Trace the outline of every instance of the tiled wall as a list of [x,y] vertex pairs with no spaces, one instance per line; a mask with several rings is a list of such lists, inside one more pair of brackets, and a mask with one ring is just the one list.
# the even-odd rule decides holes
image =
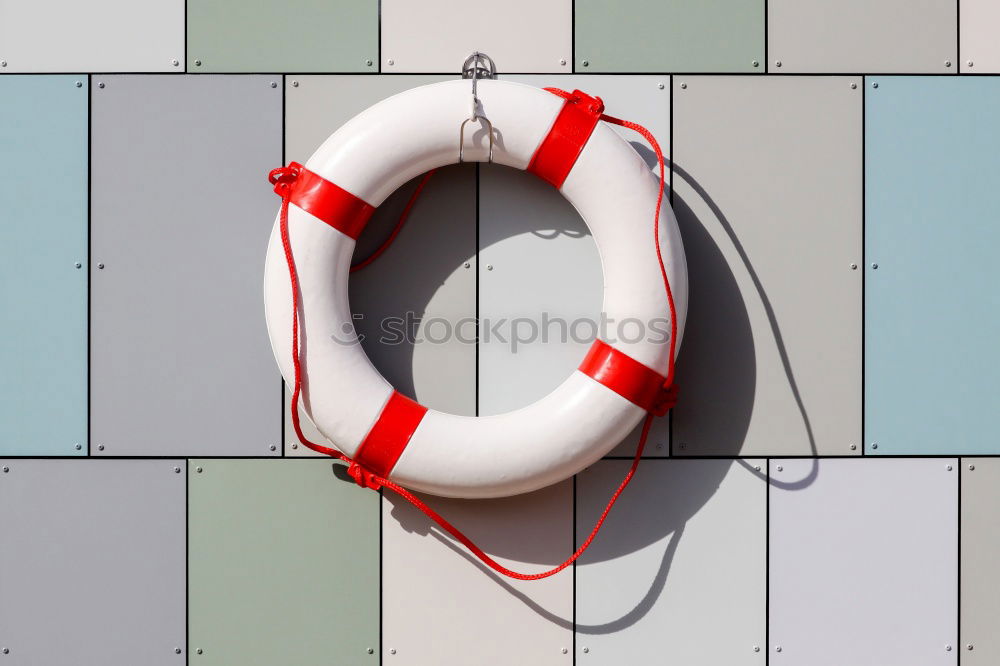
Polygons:
[[[994,0],[515,0],[482,6],[445,0],[239,2],[235,0],[0,0],[0,663],[51,666],[392,664],[426,666],[664,663],[691,666],[974,666],[1000,663],[1000,430],[998,261],[1000,242],[1000,13]],[[680,220],[691,276],[691,307],[679,364],[680,404],[655,427],[639,474],[578,566],[538,583],[499,580],[407,504],[354,486],[338,467],[298,446],[264,327],[261,291],[264,253],[278,202],[264,178],[271,167],[304,159],[337,127],[378,100],[410,87],[455,77],[464,57],[477,48],[491,54],[505,79],[601,94],[611,114],[643,123],[669,148],[672,201]],[[494,165],[447,166],[433,176],[398,241],[374,265],[351,278],[351,303],[366,325],[408,311],[454,324],[466,317],[597,317],[602,279],[598,253],[580,218],[556,191],[527,175]],[[402,391],[435,408],[468,415],[498,413],[545,395],[577,365],[586,345],[480,343],[365,345],[376,366]],[[535,572],[559,563],[587,533],[632,456],[634,437],[578,477],[530,495],[491,501],[428,500],[502,563]],[[408,184],[382,205],[359,245],[363,256],[385,239],[416,183]]]

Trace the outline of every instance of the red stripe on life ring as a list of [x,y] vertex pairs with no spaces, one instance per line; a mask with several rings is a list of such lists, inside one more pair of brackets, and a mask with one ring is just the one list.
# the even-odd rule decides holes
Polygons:
[[428,409],[394,390],[382,411],[355,454],[354,461],[368,471],[382,478],[387,478],[404,450]]
[[582,372],[633,403],[654,415],[661,416],[671,408],[677,398],[674,389],[665,387],[666,377],[633,358],[598,339],[594,343],[578,369]]
[[290,202],[350,237],[356,240],[375,211],[374,207],[346,190],[310,171],[300,164],[293,162],[288,165],[299,172],[290,184],[289,197]]
[[550,130],[539,146],[527,167],[527,171],[535,174],[558,188],[562,186],[601,117],[604,107],[602,100],[598,97],[592,97],[576,89],[566,99]]

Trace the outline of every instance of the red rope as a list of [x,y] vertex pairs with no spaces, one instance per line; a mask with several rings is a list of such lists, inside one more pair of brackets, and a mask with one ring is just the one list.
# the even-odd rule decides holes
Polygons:
[[436,169],[432,169],[423,175],[421,180],[411,195],[390,235],[370,256],[354,265],[353,264],[350,269],[351,274],[369,265],[382,255],[395,240],[409,216],[411,210],[430,178],[435,173]]
[[[293,303],[292,348],[294,379],[291,410],[293,427],[300,442],[311,449],[349,463],[348,473],[362,486],[376,489],[383,487],[388,488],[409,502],[470,550],[484,564],[501,574],[518,580],[538,580],[557,574],[572,564],[586,551],[598,534],[615,503],[634,477],[647,441],[653,418],[652,414],[646,414],[633,461],[624,478],[610,498],[587,538],[573,554],[556,567],[536,574],[526,574],[514,571],[496,562],[457,528],[414,494],[390,480],[370,473],[338,450],[309,441],[301,430],[298,403],[301,391],[301,364],[299,356],[299,336],[298,321],[300,306],[298,279],[288,231],[288,209],[291,184],[298,175],[295,169],[284,167],[271,171],[269,178],[282,198],[280,221],[280,232],[290,276]],[[659,189],[654,217],[654,239],[657,257],[668,300],[671,324],[671,337],[665,388],[671,389],[673,384],[677,330],[675,305],[660,246],[659,219],[665,186],[665,169],[662,151],[652,134],[641,125],[602,114],[601,119],[639,132],[653,147],[659,164]],[[398,234],[419,194],[432,174],[433,170],[425,175],[408,202],[393,232],[374,254],[351,268],[352,272],[368,265],[384,252]],[[545,89],[563,98],[568,98],[571,94],[555,88]]]

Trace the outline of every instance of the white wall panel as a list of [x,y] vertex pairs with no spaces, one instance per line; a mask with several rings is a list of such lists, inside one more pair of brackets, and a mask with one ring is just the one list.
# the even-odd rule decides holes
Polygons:
[[[483,323],[479,351],[479,414],[484,415],[500,413],[529,404],[550,392],[577,368],[593,342],[595,331],[604,328],[615,338],[617,322],[602,327],[603,276],[598,251],[581,217],[556,189],[536,176],[505,167],[483,165],[480,171],[479,212],[479,313]],[[668,76],[534,76],[502,77],[509,80],[530,85],[582,91],[602,97],[610,115],[641,123],[653,132],[665,151],[669,148],[670,93]],[[666,455],[669,450],[668,419],[662,418],[655,421],[646,455]],[[655,155],[639,134],[616,126],[653,168],[656,163]],[[635,434],[614,451],[613,455],[634,455],[636,440]]]
[[[766,581],[766,484],[763,460],[652,460],[644,462],[608,518],[602,532],[578,563],[576,633],[578,664],[611,665],[634,663],[682,664],[686,666],[757,665],[765,664]],[[580,474],[577,483],[577,542],[584,540],[628,468],[629,462],[602,460]]]
[[0,52],[1,72],[183,72],[185,68],[185,0],[86,0],[0,0]]
[[799,459],[770,461],[770,665],[851,666],[943,666],[956,664],[958,472],[956,459]]
[[[383,663],[405,666],[511,666],[568,666],[572,665],[573,570],[568,569],[541,581],[514,581],[493,573],[406,501],[387,491],[383,502],[382,581]],[[573,551],[573,513],[572,480],[537,492],[501,500],[448,500],[424,497],[431,506],[503,565],[528,573],[537,573],[558,564]]]
[[468,5],[457,0],[425,0],[419,3],[408,0],[381,0],[381,72],[460,72],[464,60],[474,51],[484,52],[493,58],[499,71],[519,73],[534,72],[568,72],[572,70],[572,0],[512,0],[481,7]]
[[1000,4],[995,0],[960,0],[959,7],[960,60],[959,64],[961,71],[971,73],[993,73],[1000,72],[1000,16]]

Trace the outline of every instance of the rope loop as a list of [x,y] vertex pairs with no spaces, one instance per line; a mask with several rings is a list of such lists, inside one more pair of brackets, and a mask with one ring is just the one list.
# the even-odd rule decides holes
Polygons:
[[[291,341],[294,376],[291,410],[292,424],[299,441],[310,449],[348,463],[348,474],[362,487],[377,490],[388,488],[410,503],[466,547],[483,563],[500,574],[517,580],[539,580],[559,573],[575,562],[590,546],[619,497],[631,481],[641,460],[653,419],[664,414],[677,403],[677,388],[673,381],[676,349],[677,324],[673,295],[660,248],[659,221],[665,186],[665,161],[660,147],[651,133],[641,125],[603,114],[604,104],[602,98],[568,92],[555,88],[544,89],[572,103],[589,102],[588,111],[600,115],[600,119],[638,132],[650,143],[656,155],[659,168],[659,190],[653,218],[653,240],[670,311],[671,331],[667,376],[659,398],[645,417],[635,454],[628,472],[610,498],[587,538],[568,558],[554,568],[535,574],[525,574],[506,568],[488,555],[458,529],[413,493],[392,481],[374,474],[337,449],[310,441],[302,431],[298,407],[302,386],[299,335],[300,294],[296,267],[289,237],[288,212],[292,186],[302,172],[302,165],[294,162],[270,171],[268,179],[282,199],[280,222],[281,239],[288,267],[292,293],[292,329]],[[390,238],[373,255],[352,269],[361,268],[383,252],[395,237],[432,172],[425,175],[413,194]]]

